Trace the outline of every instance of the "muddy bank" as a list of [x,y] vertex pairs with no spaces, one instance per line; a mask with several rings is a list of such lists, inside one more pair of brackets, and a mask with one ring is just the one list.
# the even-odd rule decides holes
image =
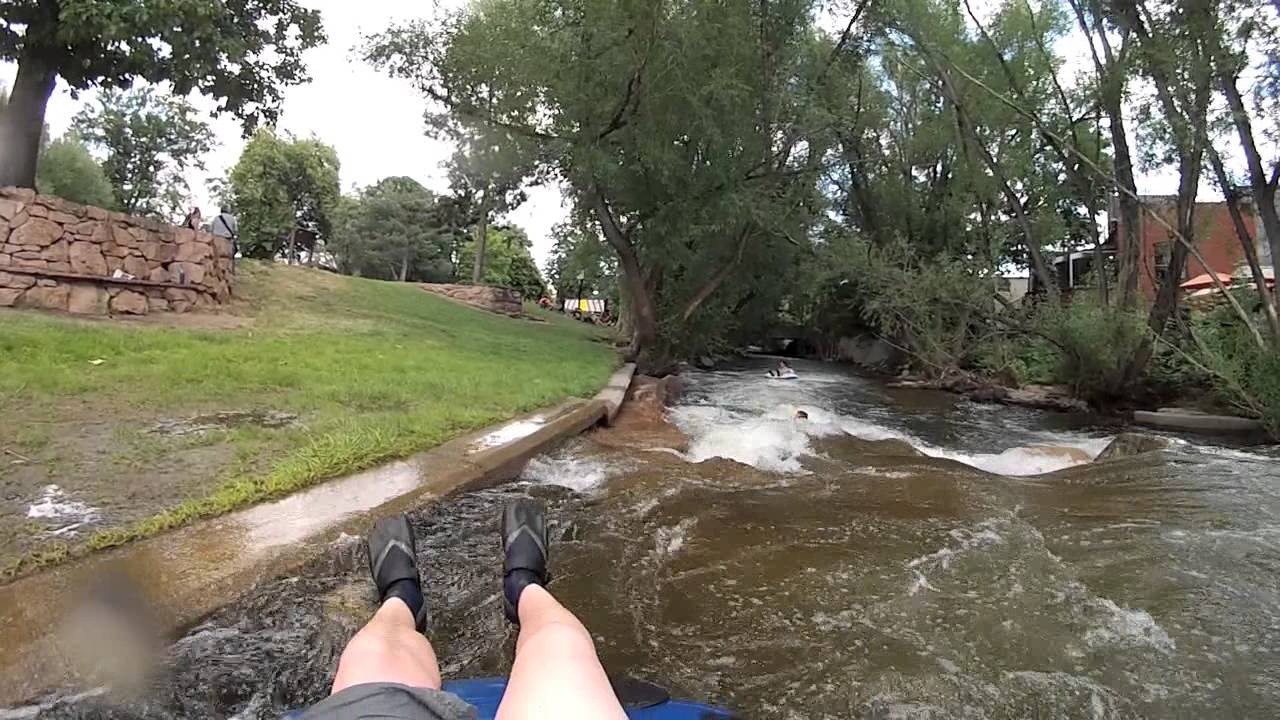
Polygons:
[[[0,418],[0,568],[6,575],[19,559],[41,551],[55,552],[83,541],[98,531],[122,528],[176,505],[186,498],[204,496],[216,488],[229,471],[258,467],[238,461],[231,435],[236,432],[260,432],[265,439],[288,436],[297,418],[237,411],[202,415],[158,416],[121,423],[113,410],[84,408],[77,411],[45,411],[38,417],[16,415]],[[65,419],[77,412],[81,417]]]

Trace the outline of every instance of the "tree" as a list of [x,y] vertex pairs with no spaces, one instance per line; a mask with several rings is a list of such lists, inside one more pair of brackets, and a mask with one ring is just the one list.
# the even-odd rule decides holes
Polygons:
[[247,134],[261,121],[275,121],[284,88],[308,80],[301,53],[326,41],[319,12],[303,8],[296,0],[241,0],[230,4],[217,0],[9,0],[0,4],[0,59],[17,62],[18,68],[9,104],[0,111],[0,185],[34,185],[40,135],[49,98],[59,78],[74,90],[130,87],[134,82],[169,83],[174,94],[183,97],[194,90],[221,101],[218,109],[242,119]]
[[390,177],[366,188],[353,197],[344,197],[335,227],[334,240],[329,246],[341,272],[368,277],[401,281],[444,282],[452,279],[454,272],[452,251],[456,229],[450,227],[435,196],[418,182],[408,177]]
[[69,133],[49,144],[41,151],[36,182],[41,193],[57,196],[76,203],[110,209],[116,209],[114,188],[99,164],[92,156],[81,140],[73,133]]
[[316,139],[297,139],[277,136],[272,130],[263,129],[254,134],[228,178],[234,207],[240,216],[240,243],[246,256],[262,258],[284,256],[291,264],[299,259],[299,249],[309,248],[314,256],[314,241],[324,241],[330,237],[334,211],[339,199],[339,163],[335,149]]
[[555,242],[548,260],[547,278],[560,300],[597,294],[608,300],[615,313],[620,299],[617,278],[617,258],[600,237],[597,230],[588,223],[580,221],[558,224],[551,230]]
[[126,213],[159,217],[181,217],[190,192],[184,173],[190,168],[204,169],[202,156],[210,150],[214,137],[206,122],[197,117],[195,108],[184,98],[159,95],[152,86],[128,91],[106,90],[99,94],[96,105],[85,107],[74,119],[73,128],[89,143],[106,153],[102,166],[115,189],[117,206]]
[[500,128],[494,130],[462,124],[450,133],[460,146],[447,165],[452,194],[472,213],[473,238],[479,246],[471,261],[471,283],[476,284],[483,282],[488,254],[486,250],[490,218],[513,210],[523,203],[526,197],[521,185],[525,177],[533,172],[528,145],[512,134]]
[[[488,285],[507,287],[517,290],[527,299],[536,299],[546,294],[546,285],[530,253],[531,243],[524,231],[514,226],[490,226],[485,244],[489,257],[481,282]],[[459,268],[472,267],[477,253],[477,240],[473,237],[464,247],[458,264]]]
[[822,119],[811,114],[813,96],[823,84],[820,67],[831,50],[811,31],[812,0],[763,0],[729,3],[635,3],[499,0],[469,6],[458,15],[392,28],[371,40],[365,56],[394,75],[409,78],[430,98],[444,103],[453,122],[478,123],[537,144],[538,169],[567,183],[579,209],[590,213],[619,260],[634,353],[646,352],[646,366],[666,367],[674,351],[717,344],[751,280],[792,262],[809,223],[824,205],[817,195],[818,171],[829,142]]

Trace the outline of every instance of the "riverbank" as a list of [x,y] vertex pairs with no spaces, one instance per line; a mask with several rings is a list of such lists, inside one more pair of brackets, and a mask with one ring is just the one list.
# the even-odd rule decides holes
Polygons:
[[0,484],[0,565],[5,576],[153,534],[291,492],[433,446],[465,432],[569,397],[590,395],[604,385],[617,359],[598,329],[550,315],[514,320],[461,306],[408,285],[341,277],[313,270],[243,262],[235,302],[221,314],[148,319],[142,322],[90,321],[55,315],[7,311],[0,323]]

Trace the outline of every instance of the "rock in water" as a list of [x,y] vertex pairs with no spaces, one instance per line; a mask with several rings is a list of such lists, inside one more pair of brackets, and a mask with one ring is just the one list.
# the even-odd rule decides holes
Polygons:
[[1167,449],[1172,445],[1171,441],[1163,437],[1140,433],[1131,433],[1127,432],[1119,435],[1113,440],[1108,445],[1096,458],[1098,462],[1122,458]]

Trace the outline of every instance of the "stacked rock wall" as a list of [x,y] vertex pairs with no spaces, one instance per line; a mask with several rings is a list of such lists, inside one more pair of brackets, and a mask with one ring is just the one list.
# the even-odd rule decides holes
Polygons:
[[207,233],[68,202],[23,189],[0,188],[0,306],[44,308],[82,314],[144,314],[155,311],[184,311],[221,304],[230,296],[233,248],[230,241]]
[[522,295],[514,289],[499,287],[447,284],[421,284],[422,288],[430,292],[450,298],[454,300],[497,313],[519,316],[523,311]]

